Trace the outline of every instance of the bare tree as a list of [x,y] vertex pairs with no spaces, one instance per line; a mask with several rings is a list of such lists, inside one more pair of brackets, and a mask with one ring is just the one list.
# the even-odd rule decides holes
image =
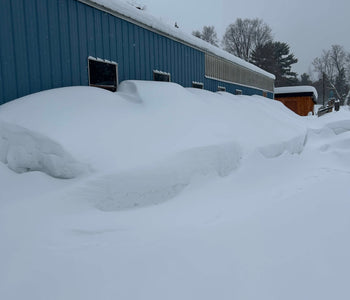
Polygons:
[[[347,78],[347,80],[350,84],[350,54],[349,52],[346,58],[346,68],[347,72],[346,76]],[[349,90],[346,96],[344,101],[344,105],[349,105],[350,97],[350,88],[349,86]]]
[[201,32],[198,30],[196,30],[192,32],[192,36],[193,35],[196,37],[201,38],[202,36]]
[[330,50],[323,50],[322,55],[314,59],[313,64],[315,72],[317,73],[320,79],[326,81],[322,84],[325,85],[328,89],[333,90],[337,98],[341,100],[341,103],[348,102],[350,97],[350,54],[346,52],[342,46],[338,45],[332,45]]
[[252,52],[254,50],[259,46],[262,46],[269,42],[272,42],[272,31],[270,27],[260,19],[244,19],[238,18],[234,23],[230,24],[227,28],[222,41],[223,46],[225,50],[247,61],[250,61]]
[[192,32],[192,35],[202,39],[215,46],[218,47],[218,40],[216,31],[214,26],[203,26],[202,32],[201,32],[198,30]]

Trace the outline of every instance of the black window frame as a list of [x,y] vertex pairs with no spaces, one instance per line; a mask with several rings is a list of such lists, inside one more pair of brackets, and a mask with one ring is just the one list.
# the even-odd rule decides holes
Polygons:
[[157,70],[153,70],[153,81],[170,82],[171,82],[171,74],[169,73]]
[[[88,74],[89,86],[97,87],[105,89],[114,92],[117,90],[118,84],[118,64],[115,62],[98,58],[93,57],[89,56],[91,57],[88,57]],[[97,79],[98,75],[92,73],[95,73],[102,70],[97,69],[102,68],[103,64],[111,70],[107,70],[107,74],[109,72],[111,76],[114,75],[111,79],[110,81],[103,81],[107,83],[103,83]],[[115,71],[112,69],[115,68]],[[96,78],[93,77],[96,76]]]
[[204,89],[204,83],[200,82],[192,81],[192,87],[195,88],[200,89]]
[[222,86],[218,86],[217,89],[218,92],[226,92],[226,87]]

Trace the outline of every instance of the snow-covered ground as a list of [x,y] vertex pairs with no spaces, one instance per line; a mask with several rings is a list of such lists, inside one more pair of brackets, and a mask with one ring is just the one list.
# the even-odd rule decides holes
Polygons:
[[237,96],[194,89],[185,89],[176,84],[129,81],[122,83],[117,94],[90,87],[73,87],[47,91],[16,100],[0,107],[0,299],[255,299],[349,299],[350,258],[350,217],[350,112],[344,109],[321,117],[299,117],[278,102],[258,96]]

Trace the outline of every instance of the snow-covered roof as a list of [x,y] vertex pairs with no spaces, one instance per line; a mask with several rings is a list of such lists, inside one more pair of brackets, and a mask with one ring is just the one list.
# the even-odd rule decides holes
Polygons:
[[316,90],[313,86],[289,86],[285,87],[278,87],[274,89],[274,93],[277,94],[286,94],[303,93],[313,93],[315,100],[317,100],[318,96],[318,94]]
[[186,33],[175,27],[165,23],[160,19],[151,15],[143,10],[137,8],[125,2],[118,0],[77,0],[79,1],[110,13],[127,20],[165,35],[190,45],[223,58],[246,68],[275,80],[275,75],[265,71],[260,68],[237,57],[196,37]]

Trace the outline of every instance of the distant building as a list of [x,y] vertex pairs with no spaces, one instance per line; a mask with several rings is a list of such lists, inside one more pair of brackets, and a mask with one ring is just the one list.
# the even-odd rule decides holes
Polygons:
[[317,99],[318,95],[316,89],[311,86],[289,86],[287,87],[280,87],[274,89],[275,95],[275,99],[283,103],[287,107],[296,113],[302,116],[305,116],[309,114],[309,112],[314,113],[314,104],[317,104]]
[[5,0],[1,2],[0,17],[0,104],[28,94],[54,88],[77,85],[88,85],[102,87],[115,92],[120,81],[131,79],[136,80],[154,80],[171,81],[186,87],[201,87],[210,91],[225,90],[233,94],[238,90],[247,95],[257,94],[273,98],[274,79],[273,75],[191,35],[183,33],[172,25],[165,24],[141,10],[124,2],[101,0]]

